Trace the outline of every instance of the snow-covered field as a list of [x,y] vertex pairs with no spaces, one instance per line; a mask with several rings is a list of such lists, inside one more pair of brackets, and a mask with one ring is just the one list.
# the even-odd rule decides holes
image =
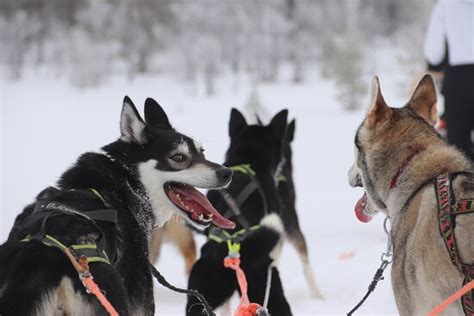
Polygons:
[[[252,87],[243,79],[235,90],[229,79],[223,78],[217,94],[213,97],[205,97],[200,86],[179,83],[171,78],[140,77],[131,82],[120,78],[112,79],[106,86],[81,91],[70,87],[68,81],[32,73],[19,82],[1,82],[1,177],[0,243],[5,240],[16,215],[43,188],[54,183],[58,176],[84,151],[95,150],[119,137],[119,119],[122,97],[128,94],[140,109],[146,97],[152,96],[166,109],[173,125],[179,130],[199,140],[204,144],[208,158],[221,162],[228,144],[227,125],[231,106],[244,109]],[[272,114],[283,108],[288,108],[291,116],[297,119],[296,139],[294,143],[294,160],[298,210],[301,224],[309,245],[312,264],[318,281],[326,297],[323,302],[310,297],[297,254],[289,244],[285,245],[280,265],[285,291],[295,315],[343,315],[352,308],[365,293],[368,285],[380,262],[380,253],[385,249],[386,241],[382,226],[382,216],[368,224],[359,223],[354,216],[353,207],[362,192],[347,185],[347,171],[352,162],[354,133],[366,110],[350,113],[342,111],[335,97],[335,86],[329,82],[314,77],[310,82],[300,85],[291,85],[287,82],[260,86],[259,93],[263,104]],[[382,315],[397,314],[390,283],[390,274],[388,270],[385,278],[361,309],[359,315]],[[182,259],[171,245],[166,245],[157,268],[175,285],[187,286]],[[156,296],[157,315],[183,315],[186,298],[156,285]],[[381,77],[383,90],[388,102],[394,105],[402,104],[395,81],[389,74]],[[203,240],[200,236],[198,240],[201,245]]]

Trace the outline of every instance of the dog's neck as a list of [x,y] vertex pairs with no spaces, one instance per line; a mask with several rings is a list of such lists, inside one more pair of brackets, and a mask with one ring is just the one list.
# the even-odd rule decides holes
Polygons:
[[[265,199],[265,203],[267,204],[267,211],[270,213],[275,213],[279,214],[281,210],[281,204],[277,189],[275,178],[275,172],[271,170],[268,166],[251,162],[247,162],[244,164],[249,164],[255,173],[255,176],[254,176],[259,184]],[[236,191],[235,192],[236,188],[240,188],[239,183],[241,182],[237,180],[236,176],[233,181],[230,185],[229,190],[234,192],[238,195],[240,192]],[[229,158],[224,164],[227,166],[233,166],[242,164],[241,160],[236,163]],[[242,209],[242,211],[251,217],[257,214],[251,210],[250,214],[246,213],[245,206]],[[258,218],[253,224],[258,223],[261,218]],[[247,183],[248,179],[245,179],[243,183]],[[265,215],[262,210],[262,215]]]
[[397,187],[399,178],[401,177],[405,170],[408,166],[414,157],[418,152],[419,151],[416,151],[409,155],[400,166],[397,171],[395,175],[393,177],[390,183],[389,189],[391,190],[395,190]]
[[151,160],[145,163],[141,163],[138,167],[138,174],[140,178],[140,181],[143,185],[143,196],[146,196],[147,201],[151,207],[151,212],[154,218],[153,229],[161,227],[172,217],[173,211],[167,207],[167,203],[168,199],[165,194],[163,188],[164,182],[158,182],[159,176],[155,175],[156,171],[154,167],[156,165],[156,161]]
[[470,162],[458,151],[452,147],[445,144],[441,145],[435,144],[406,158],[402,163],[389,184],[386,186],[385,201],[390,217],[395,218],[405,206],[410,199],[422,186],[442,173],[448,173],[464,171],[471,171],[472,167]]
[[150,239],[154,229],[163,226],[166,221],[163,222],[157,215],[156,208],[154,204],[154,199],[144,185],[145,185],[142,181],[138,166],[130,167],[116,160],[115,163],[120,165],[123,169],[127,179],[126,181],[126,185],[130,193],[128,196],[128,206],[138,223],[142,229]]

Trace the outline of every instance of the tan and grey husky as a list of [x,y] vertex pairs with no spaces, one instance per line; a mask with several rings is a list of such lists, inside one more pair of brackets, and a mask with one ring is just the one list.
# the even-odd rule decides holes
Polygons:
[[152,236],[149,247],[149,257],[151,262],[156,264],[159,258],[163,242],[168,241],[172,243],[177,249],[184,259],[185,271],[188,276],[191,270],[191,269],[197,258],[196,244],[191,229],[186,226],[186,225],[177,218],[175,220],[171,220],[165,224],[165,226],[155,230]]
[[[392,273],[392,284],[398,309],[401,315],[424,315],[463,285],[464,276],[451,261],[444,239],[440,233],[440,224],[438,218],[438,201],[435,184],[438,176],[445,173],[452,175],[451,186],[454,199],[474,199],[474,179],[472,163],[455,148],[447,144],[438,134],[433,127],[437,121],[436,92],[432,77],[426,74],[417,86],[409,102],[403,108],[392,108],[387,105],[382,95],[377,77],[373,81],[373,99],[367,116],[356,133],[355,143],[356,151],[356,160],[349,173],[349,181],[352,186],[363,186],[366,193],[357,203],[355,209],[357,217],[367,223],[375,213],[371,210],[377,209],[391,218],[394,253]],[[460,260],[469,265],[474,263],[474,214],[467,214],[453,218],[452,230],[455,234],[457,250]],[[445,311],[445,315],[463,315],[463,306],[459,300]]]

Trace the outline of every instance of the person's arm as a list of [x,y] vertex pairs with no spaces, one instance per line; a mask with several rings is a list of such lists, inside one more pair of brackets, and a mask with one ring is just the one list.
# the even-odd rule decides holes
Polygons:
[[446,53],[446,42],[445,21],[444,21],[442,4],[438,1],[435,5],[429,23],[428,28],[425,39],[424,53],[426,61],[428,62],[430,68],[435,68],[443,63],[444,58]]

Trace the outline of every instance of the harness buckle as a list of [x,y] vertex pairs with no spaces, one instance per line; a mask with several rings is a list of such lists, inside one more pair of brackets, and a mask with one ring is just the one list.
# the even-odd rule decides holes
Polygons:
[[389,228],[389,226],[390,218],[387,216],[384,221],[383,226],[384,231],[387,235],[387,242],[386,251],[381,253],[381,261],[383,262],[387,262],[387,265],[393,262],[393,246],[391,232],[391,228]]
[[241,246],[239,242],[233,242],[233,241],[229,239],[227,242],[228,250],[228,257],[233,258],[239,258],[240,256],[240,246]]
[[257,309],[256,315],[259,316],[269,316],[270,314],[269,315],[268,310],[262,307],[261,307]]
[[383,252],[381,255],[381,261],[383,262],[387,262],[387,265],[391,263],[393,260],[393,255],[390,253]]

